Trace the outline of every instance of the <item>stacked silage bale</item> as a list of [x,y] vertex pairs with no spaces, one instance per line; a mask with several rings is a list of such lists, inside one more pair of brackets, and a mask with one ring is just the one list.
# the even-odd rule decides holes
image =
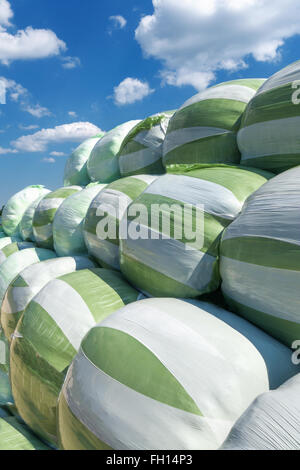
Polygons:
[[38,205],[35,211],[33,219],[33,234],[37,244],[43,248],[53,249],[53,221],[57,210],[66,198],[83,189],[79,186],[71,186],[58,189],[45,196]]
[[49,194],[50,190],[45,189],[40,191],[40,194],[38,198],[28,207],[24,213],[20,223],[19,231],[21,238],[25,241],[31,241],[35,242],[35,240],[33,232],[33,219],[35,212],[36,209],[38,205],[45,195]]
[[0,265],[13,254],[26,249],[35,247],[34,246],[34,244],[30,242],[14,242],[6,244],[5,245],[0,251]]
[[125,235],[120,241],[120,263],[123,274],[136,287],[148,295],[159,297],[165,296],[191,298],[217,290],[220,284],[219,269],[219,246],[221,233],[239,214],[247,197],[267,181],[272,175],[268,173],[240,167],[218,167],[200,168],[196,166],[187,170],[161,176],[152,183],[128,208],[125,214]]
[[248,105],[242,121],[242,125],[238,135],[238,143],[242,156],[242,163],[278,173],[300,164],[299,118],[299,94],[300,60],[281,70],[267,80],[261,87]]
[[30,302],[24,312],[17,326],[12,342],[10,352],[10,373],[13,395],[18,412],[24,421],[40,436],[50,443],[56,444],[56,409],[58,396],[64,380],[65,374],[72,360],[79,349],[81,340],[91,327],[121,307],[138,299],[140,295],[136,290],[129,286],[119,273],[98,268],[99,269],[87,269],[71,273],[49,282]]
[[118,126],[105,134],[103,138],[96,144],[92,151],[87,163],[87,169],[90,180],[106,184],[110,183],[120,178],[120,174],[118,154],[124,139],[134,126],[138,124],[141,121],[136,120],[130,121]]
[[85,186],[89,184],[90,180],[87,170],[87,162],[90,156],[93,149],[97,143],[104,135],[104,132],[97,135],[86,140],[75,149],[68,159],[65,166],[64,175],[64,186],[70,186],[74,185]]
[[124,140],[118,155],[119,159],[119,164],[121,176],[125,177],[140,174],[151,174],[156,175],[166,173],[162,163],[163,144],[169,123],[170,119],[175,111],[168,111],[166,112],[157,114],[146,119],[141,122],[134,127]]
[[23,216],[25,212],[31,204],[42,196],[45,192],[45,187],[38,185],[29,186],[24,189],[16,194],[8,201],[3,210],[2,217],[2,226],[5,233],[9,236],[19,236],[19,230],[21,221]]
[[299,429],[300,415],[299,392],[300,394],[300,373],[283,385],[277,390],[266,393],[258,397],[237,422],[233,428],[228,438],[221,449],[223,450],[299,450],[300,446],[300,433]]
[[[93,256],[102,267],[120,270],[119,255],[119,240],[120,222],[129,205],[140,196],[140,194],[158,177],[151,175],[134,175],[136,176],[122,178],[110,184],[95,197],[88,209],[84,224],[84,238],[89,254]],[[109,223],[112,227],[111,231],[107,229]]]
[[77,192],[65,199],[56,212],[53,223],[53,231],[54,249],[59,256],[71,256],[85,254],[87,250],[84,240],[83,229],[84,222],[87,212],[92,201],[105,187],[105,185],[95,184],[88,187],[79,192]]
[[223,236],[221,246],[221,262],[222,290],[231,308],[289,346],[300,338],[300,299],[299,295],[300,273],[300,167],[296,167],[277,176],[262,187],[248,199],[241,214],[233,224],[228,227]]
[[164,450],[217,449],[222,445],[234,423],[259,394],[268,391],[271,383],[275,387],[300,371],[290,363],[290,352],[287,348],[249,323],[217,307],[200,302],[195,305],[180,300],[170,299],[149,299],[131,304],[117,311],[91,330],[82,341],[80,349],[69,370],[59,400],[58,419],[60,446],[65,449]]
[[69,273],[84,269],[95,267],[95,263],[88,258],[81,256],[75,257],[68,257],[49,259],[29,266],[19,273],[17,277],[11,282],[6,292],[2,303],[1,310],[0,322],[6,337],[10,341],[19,320],[23,314],[28,304],[39,291],[51,280],[62,276]]
[[163,162],[166,168],[175,164],[202,164],[206,165],[221,164],[238,164],[241,158],[237,143],[237,133],[241,123],[241,119],[248,103],[255,94],[258,88],[265,82],[261,79],[244,79],[222,83],[197,94],[187,101],[183,105],[174,115],[170,121],[163,147]]

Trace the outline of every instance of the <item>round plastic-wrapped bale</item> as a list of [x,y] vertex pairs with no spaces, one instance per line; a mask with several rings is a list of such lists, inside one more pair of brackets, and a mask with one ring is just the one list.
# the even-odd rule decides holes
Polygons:
[[141,174],[152,174],[156,175],[166,173],[162,163],[162,150],[163,144],[170,119],[174,112],[173,110],[168,112],[162,113],[149,117],[135,126],[123,141],[119,154],[119,162],[120,172],[123,177]]
[[59,256],[71,256],[85,254],[88,252],[84,241],[83,228],[84,220],[92,200],[106,187],[103,185],[98,185],[93,185],[80,191],[65,199],[56,212],[53,223],[53,231],[54,249]]
[[0,239],[0,250],[1,250],[7,246],[13,243],[19,242],[23,242],[22,241],[20,237],[13,236],[15,237],[8,237],[6,236]]
[[35,242],[35,239],[33,233],[33,219],[35,212],[35,211],[38,206],[40,202],[45,196],[46,195],[50,193],[50,191],[46,189],[44,189],[41,193],[39,197],[28,207],[24,213],[24,214],[20,223],[19,230],[20,235],[24,241],[31,241]]
[[21,451],[44,450],[50,450],[48,446],[47,446],[42,442],[23,424],[17,419],[11,416],[7,416],[0,419],[0,451]]
[[[122,178],[114,182],[109,185],[95,197],[90,206],[87,213],[84,224],[84,238],[89,254],[93,256],[102,267],[120,270],[119,255],[119,227],[120,221],[130,203],[132,203],[157,177],[149,175],[137,175],[132,177]],[[107,224],[111,224],[112,231],[107,231]],[[100,233],[103,229],[103,233]]]
[[0,266],[0,305],[1,307],[5,294],[5,293],[10,284],[21,271],[30,265],[35,263],[56,257],[56,254],[52,251],[46,249],[38,248],[28,248],[21,251],[18,251],[10,255]]
[[101,183],[110,183],[120,178],[120,174],[118,154],[124,139],[134,126],[138,124],[141,121],[136,120],[127,122],[117,127],[106,133],[102,139],[97,143],[92,151],[89,159],[87,163],[87,168],[90,179]]
[[0,319],[2,327],[5,333],[6,338],[10,339],[16,328],[18,322],[25,310],[27,306],[36,294],[50,281],[69,273],[84,269],[96,267],[95,265],[89,258],[81,256],[69,257],[51,259],[35,264],[29,266],[22,271],[13,281],[9,286],[5,294],[1,309],[1,315]]
[[299,121],[300,123],[299,98],[300,60],[281,70],[266,81],[261,87],[247,106],[238,135],[238,143],[242,156],[242,164],[269,170],[278,173],[300,164]]
[[85,186],[89,184],[90,180],[87,170],[87,162],[93,149],[97,143],[104,135],[104,132],[97,135],[86,140],[76,148],[68,159],[65,166],[64,175],[64,186],[69,186],[74,185]]
[[62,386],[66,372],[78,350],[83,337],[96,323],[102,320],[115,311],[128,303],[136,301],[140,294],[128,284],[119,273],[98,268],[79,271],[66,275],[51,281],[37,294],[29,304],[19,322],[11,345],[10,356],[10,374],[13,394],[16,406],[20,415],[30,428],[47,441],[55,444],[57,435],[56,422],[56,412],[58,396]]
[[26,249],[35,247],[34,246],[34,244],[30,242],[15,242],[5,245],[0,251],[0,265],[13,254]]
[[66,198],[82,190],[81,186],[71,186],[69,187],[61,188],[45,196],[40,202],[37,208],[36,208],[33,220],[33,235],[38,245],[44,248],[53,249],[53,221],[57,210]]
[[[240,318],[230,319],[233,315],[215,306],[199,302],[197,306],[179,299],[147,299],[124,307],[91,330],[82,341],[80,350],[69,369],[59,400],[58,420],[60,448],[74,450],[88,449],[107,450],[180,450],[197,449],[206,450],[217,449],[222,445],[234,423],[257,396],[269,390],[270,381],[276,386],[300,370],[291,366],[289,349],[245,321],[239,326]],[[237,323],[239,329],[232,328],[231,323]],[[223,314],[229,318],[221,319]]]
[[45,190],[44,186],[35,185],[27,187],[13,196],[7,203],[4,208],[2,214],[2,226],[5,233],[9,236],[19,236],[19,226],[23,216],[28,207],[37,199],[43,194]]
[[300,299],[299,295],[300,275],[300,169],[299,166],[277,176],[262,187],[248,199],[241,214],[235,222],[224,232],[221,245],[221,261],[220,265],[222,280],[222,290],[231,308],[289,346],[295,341],[300,340]]
[[300,415],[300,406],[299,402],[300,386],[300,374],[291,379],[277,390],[260,395],[236,423],[224,445],[222,446],[222,450],[295,450],[299,450],[300,446],[300,433],[299,429]]
[[261,79],[243,79],[222,83],[197,94],[183,104],[170,121],[163,147],[163,162],[166,167],[175,164],[192,164],[196,163],[205,165],[220,164],[238,164],[241,158],[237,143],[237,135],[241,122],[241,118],[248,103],[255,94],[257,89],[265,82]]
[[172,297],[193,298],[217,290],[220,284],[219,269],[219,251],[220,237],[223,231],[239,214],[247,197],[268,180],[269,173],[238,167],[223,167],[194,168],[174,174],[167,174],[156,179],[128,208],[121,222],[123,233],[120,242],[120,263],[123,274],[136,287],[148,295],[156,297],[168,296]]

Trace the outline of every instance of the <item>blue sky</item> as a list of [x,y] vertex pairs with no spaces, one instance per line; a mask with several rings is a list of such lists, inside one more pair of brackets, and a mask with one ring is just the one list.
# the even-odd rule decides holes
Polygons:
[[6,104],[0,105],[0,205],[4,204],[11,195],[29,184],[43,184],[52,189],[61,186],[66,158],[82,139],[94,133],[96,128],[107,130],[127,120],[142,118],[162,110],[175,109],[199,90],[216,82],[249,77],[267,77],[299,57],[300,8],[297,0],[200,0],[152,0],[0,0],[0,76],[6,85]]

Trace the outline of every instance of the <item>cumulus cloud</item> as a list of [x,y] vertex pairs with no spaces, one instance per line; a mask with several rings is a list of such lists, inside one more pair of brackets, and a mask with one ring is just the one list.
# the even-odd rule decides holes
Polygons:
[[13,60],[19,60],[40,59],[58,55],[63,51],[66,50],[66,46],[65,42],[59,39],[53,31],[44,29],[34,29],[30,26],[23,30],[16,31],[16,34],[12,34],[4,30],[0,30],[0,62],[5,65],[9,65]]
[[74,111],[69,111],[68,114],[70,117],[75,118],[77,117],[77,113]]
[[27,112],[33,116],[37,118],[42,118],[42,117],[51,115],[51,112],[47,108],[42,106],[38,104],[31,104],[31,96],[28,90],[18,83],[11,79],[8,79],[4,77],[0,77],[0,83],[3,84],[6,91],[6,93],[11,100],[16,103],[19,103],[21,108],[25,112]]
[[67,57],[62,57],[62,62],[63,60],[62,66],[63,68],[68,69],[73,69],[79,67],[81,64],[81,62],[79,58],[78,57],[66,56]]
[[25,130],[34,130],[39,128],[39,126],[37,125],[24,125],[20,124],[19,127],[20,129]]
[[48,163],[55,163],[55,159],[51,157],[46,157],[42,159],[43,162]]
[[186,0],[182,2],[175,0],[153,0],[154,14],[142,17],[135,35],[146,56],[162,60],[163,66],[161,73],[164,82],[176,86],[191,85],[200,90],[209,85],[214,79],[218,70],[225,70],[234,71],[247,67],[247,56],[252,55],[256,61],[272,61],[280,58],[280,48],[286,39],[300,32],[300,2],[296,0],[243,0]]
[[119,15],[114,15],[116,16],[110,16],[109,19],[113,24],[116,29],[122,29],[126,26],[127,22],[127,21],[123,16]]
[[51,154],[50,155],[55,157],[59,157],[67,155],[63,152],[53,151],[49,153]]
[[21,152],[39,152],[46,151],[50,144],[60,144],[72,142],[81,142],[87,138],[88,138],[102,131],[96,126],[88,122],[78,122],[74,123],[61,125],[54,128],[43,129],[33,134],[20,137],[11,143],[12,147]]
[[10,21],[13,16],[13,12],[11,8],[10,3],[6,0],[0,0],[0,25],[5,26],[10,26]]
[[53,31],[48,29],[36,29],[31,26],[15,32],[10,32],[9,29],[12,26],[10,21],[13,16],[13,12],[9,0],[0,0],[0,62],[4,65],[9,65],[12,61],[17,60],[42,59],[47,57],[56,56],[67,49],[65,42],[59,39]]
[[154,92],[154,90],[150,88],[149,84],[147,82],[143,82],[135,78],[128,77],[121,82],[118,86],[114,88],[114,100],[117,105],[131,104],[137,101],[140,101],[147,96]]
[[15,149],[7,148],[0,147],[0,155],[13,154],[19,152]]

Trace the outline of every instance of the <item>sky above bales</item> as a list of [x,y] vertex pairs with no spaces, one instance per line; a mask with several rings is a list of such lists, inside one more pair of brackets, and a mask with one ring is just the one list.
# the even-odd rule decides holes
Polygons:
[[299,58],[300,4],[298,0],[186,0],[87,0],[0,0],[0,76],[6,90],[6,104],[0,104],[0,205],[4,204],[12,194],[30,184],[44,184],[52,190],[62,185],[63,170],[67,156],[83,140],[101,130],[108,130],[126,120],[139,119],[163,110],[175,109],[199,90],[222,81],[250,77],[266,77]]

